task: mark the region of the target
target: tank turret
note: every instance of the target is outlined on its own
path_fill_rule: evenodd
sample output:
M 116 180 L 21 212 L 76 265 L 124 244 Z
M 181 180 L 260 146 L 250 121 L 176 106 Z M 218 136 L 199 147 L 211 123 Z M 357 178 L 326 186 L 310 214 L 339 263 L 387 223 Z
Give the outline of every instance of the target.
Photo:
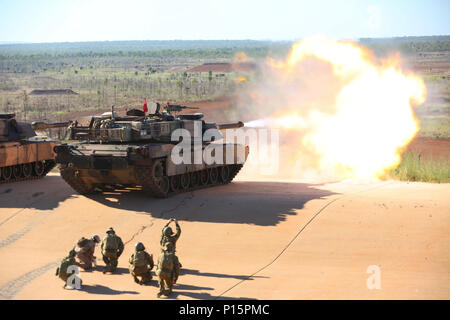
M 68 144 L 62 144 L 54 149 L 57 154 L 56 161 L 61 164 L 61 175 L 75 190 L 83 194 L 91 193 L 106 185 L 138 185 L 155 197 L 165 197 L 170 194 L 197 188 L 201 186 L 215 185 L 221 183 L 229 183 L 240 170 L 248 155 L 248 147 L 240 144 L 222 144 L 216 142 L 222 138 L 219 130 L 238 128 L 242 127 L 244 123 L 220 124 L 203 121 L 203 113 L 183 114 L 175 114 L 183 110 L 197 108 L 169 104 L 162 109 L 159 103 L 151 104 L 148 115 L 137 109 L 128 110 L 123 117 L 111 112 L 82 121 L 73 121 L 68 128 L 69 139 L 75 142 Z M 183 163 L 177 165 L 172 156 L 174 147 L 180 143 L 180 134 L 189 137 L 194 148 L 183 155 Z M 221 148 L 222 160 L 210 164 L 205 162 L 203 153 L 211 152 L 211 148 Z M 194 149 L 202 155 L 194 154 Z M 232 157 L 227 153 L 233 153 Z
M 0 114 L 0 183 L 10 182 L 40 178 L 46 175 L 55 165 L 55 154 L 53 150 L 58 142 L 37 136 L 31 124 L 27 123 L 17 122 L 14 114 Z
M 160 107 L 158 103 L 154 113 L 146 115 L 141 110 L 135 109 L 128 110 L 126 116 L 118 116 L 116 113 L 113 118 L 110 113 L 106 113 L 100 116 L 93 116 L 89 122 L 81 123 L 77 121 L 72 122 L 48 124 L 42 123 L 35 123 L 35 128 L 44 129 L 67 125 L 69 130 L 69 140 L 75 140 L 88 141 L 92 143 L 98 142 L 103 144 L 108 143 L 112 144 L 116 143 L 137 142 L 160 142 L 178 144 L 178 140 L 172 140 L 172 133 L 178 129 L 185 129 L 194 137 L 194 127 L 198 126 L 202 135 L 209 129 L 216 129 L 221 130 L 239 128 L 244 126 L 242 122 L 230 124 L 224 124 L 208 123 L 203 120 L 203 113 L 172 115 L 187 108 L 192 109 L 199 109 L 194 107 L 189 107 L 178 105 L 168 105 L 163 108 L 167 111 L 160 112 Z M 205 144 L 222 138 L 218 132 L 213 140 L 202 140 Z

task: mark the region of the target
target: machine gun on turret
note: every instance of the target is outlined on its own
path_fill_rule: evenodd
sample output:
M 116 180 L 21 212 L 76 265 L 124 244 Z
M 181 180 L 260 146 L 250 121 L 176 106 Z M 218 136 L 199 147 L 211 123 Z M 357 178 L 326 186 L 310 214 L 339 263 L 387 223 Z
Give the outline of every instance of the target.
M 163 108 L 165 109 L 167 113 L 171 114 L 172 112 L 177 113 L 175 112 L 180 112 L 185 109 L 200 109 L 197 107 L 190 107 L 179 105 L 174 105 L 168 104 Z

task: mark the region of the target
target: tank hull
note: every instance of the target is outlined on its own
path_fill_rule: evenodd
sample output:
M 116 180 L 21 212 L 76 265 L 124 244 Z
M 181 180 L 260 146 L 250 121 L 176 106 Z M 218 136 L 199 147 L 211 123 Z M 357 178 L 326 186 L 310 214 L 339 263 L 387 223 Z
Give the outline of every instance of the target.
M 23 140 L 19 141 L 0 142 L 0 183 L 8 183 L 27 180 L 38 179 L 43 177 L 56 165 L 55 160 L 55 154 L 53 150 L 58 143 L 55 141 L 36 141 Z
M 201 160 L 195 153 L 191 152 L 190 160 L 185 163 L 174 163 L 171 156 L 175 145 L 163 143 L 147 144 L 80 144 L 76 146 L 62 146 L 57 153 L 56 162 L 60 164 L 61 177 L 75 190 L 81 194 L 89 194 L 107 187 L 122 186 L 141 186 L 142 190 L 155 197 L 165 197 L 178 193 L 231 182 L 242 167 L 248 156 L 249 148 L 238 144 L 219 144 L 215 145 L 216 150 L 221 149 L 221 157 L 215 159 L 223 159 L 207 165 L 204 159 L 204 155 L 207 150 L 204 145 L 201 150 Z M 197 161 L 193 160 L 197 156 Z

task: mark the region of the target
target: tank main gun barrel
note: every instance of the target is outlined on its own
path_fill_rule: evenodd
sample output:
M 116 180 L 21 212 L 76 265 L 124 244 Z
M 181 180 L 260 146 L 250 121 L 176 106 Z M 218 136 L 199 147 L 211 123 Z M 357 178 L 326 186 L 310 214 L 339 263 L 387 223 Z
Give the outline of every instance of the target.
M 223 124 L 219 124 L 217 125 L 217 129 L 231 129 L 244 127 L 244 123 L 240 121 L 239 122 L 233 123 Z
M 69 121 L 66 121 L 68 122 L 47 123 L 43 122 L 32 122 L 31 127 L 32 125 L 33 130 L 43 130 L 52 128 L 56 128 L 67 127 L 73 122 Z

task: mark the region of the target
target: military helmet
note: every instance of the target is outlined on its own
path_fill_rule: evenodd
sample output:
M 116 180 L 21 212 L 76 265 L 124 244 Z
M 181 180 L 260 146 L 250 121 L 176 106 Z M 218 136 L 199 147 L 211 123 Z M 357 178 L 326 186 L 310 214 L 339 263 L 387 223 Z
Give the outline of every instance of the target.
M 111 227 L 105 232 L 108 234 L 115 234 L 115 232 L 113 228 Z
M 167 252 L 172 252 L 174 251 L 174 247 L 173 243 L 169 242 L 168 242 L 164 245 L 163 250 Z
M 169 236 L 173 234 L 172 228 L 168 226 L 164 228 L 163 233 L 164 235 Z
M 94 242 L 99 243 L 101 240 L 99 236 L 99 235 L 96 234 L 91 237 L 91 238 Z
M 141 251 L 145 250 L 145 248 L 142 242 L 139 242 L 135 244 L 135 247 L 136 251 Z

